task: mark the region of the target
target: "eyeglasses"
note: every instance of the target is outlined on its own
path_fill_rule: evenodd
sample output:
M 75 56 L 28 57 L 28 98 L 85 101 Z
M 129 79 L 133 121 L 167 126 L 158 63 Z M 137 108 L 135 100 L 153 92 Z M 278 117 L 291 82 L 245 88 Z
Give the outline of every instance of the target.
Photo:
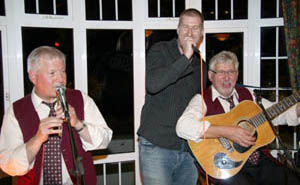
M 233 70 L 225 71 L 221 70 L 219 71 L 209 70 L 212 72 L 218 75 L 225 76 L 227 74 L 231 76 L 235 75 L 237 72 L 238 71 Z
M 186 32 L 190 30 L 191 28 L 191 31 L 196 32 L 200 32 L 201 31 L 201 27 L 199 26 L 194 26 L 182 25 L 181 24 L 180 29 L 184 31 L 182 32 Z

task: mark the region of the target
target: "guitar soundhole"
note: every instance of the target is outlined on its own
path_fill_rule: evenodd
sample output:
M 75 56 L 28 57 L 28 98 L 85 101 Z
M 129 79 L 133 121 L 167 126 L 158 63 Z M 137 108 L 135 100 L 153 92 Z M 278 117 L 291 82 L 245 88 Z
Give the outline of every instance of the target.
M 255 128 L 252 124 L 247 121 L 243 120 L 244 121 L 240 121 L 238 124 L 238 126 L 239 126 L 252 132 L 252 135 L 256 137 L 257 139 L 257 133 Z M 237 152 L 242 153 L 243 153 L 249 150 L 252 146 L 246 147 L 240 146 L 239 144 L 235 143 L 233 143 L 233 146 Z
M 233 145 L 236 151 L 240 153 L 243 153 L 247 151 L 251 148 L 251 146 L 247 147 L 240 146 L 239 144 L 235 143 L 233 143 Z

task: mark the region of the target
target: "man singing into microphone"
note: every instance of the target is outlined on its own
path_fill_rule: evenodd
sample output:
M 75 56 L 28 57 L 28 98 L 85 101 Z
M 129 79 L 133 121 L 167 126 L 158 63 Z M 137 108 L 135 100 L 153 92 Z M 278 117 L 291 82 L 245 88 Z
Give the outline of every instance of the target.
M 32 93 L 13 103 L 8 109 L 4 115 L 0 138 L 0 165 L 3 171 L 12 176 L 18 176 L 17 185 L 34 184 L 45 184 L 43 185 L 54 184 L 56 185 L 63 184 L 69 185 L 74 184 L 83 184 L 83 182 L 77 182 L 77 179 L 71 171 L 75 169 L 67 124 L 63 121 L 65 117 L 64 111 L 61 105 L 57 105 L 57 87 L 66 86 L 66 72 L 65 55 L 54 47 L 43 46 L 35 49 L 31 52 L 28 58 L 28 71 L 29 77 L 34 86 Z M 92 185 L 96 185 L 96 174 L 91 154 L 88 151 L 107 147 L 112 137 L 112 131 L 107 125 L 105 121 L 93 100 L 86 94 L 77 90 L 67 89 L 65 93 L 72 131 L 78 152 L 78 155 L 82 157 L 82 163 L 84 171 L 84 176 L 81 181 L 85 180 L 85 184 Z
M 204 31 L 204 18 L 201 12 L 196 9 L 191 8 L 183 11 L 180 15 L 177 30 L 178 37 L 168 41 L 159 42 L 153 45 L 147 53 L 146 64 L 146 90 L 145 103 L 142 110 L 141 117 L 141 124 L 137 133 L 139 136 L 139 153 L 141 174 L 143 185 L 180 185 L 185 184 L 190 185 L 197 184 L 198 174 L 198 170 L 194 164 L 195 160 L 189 152 L 187 142 L 176 135 L 176 124 L 178 119 L 184 110 L 191 98 L 196 94 L 201 92 L 202 80 L 204 89 L 206 85 L 207 71 L 205 63 L 202 64 L 203 69 L 201 73 L 201 60 L 199 54 L 195 53 L 195 49 L 198 53 L 197 47 L 201 44 Z

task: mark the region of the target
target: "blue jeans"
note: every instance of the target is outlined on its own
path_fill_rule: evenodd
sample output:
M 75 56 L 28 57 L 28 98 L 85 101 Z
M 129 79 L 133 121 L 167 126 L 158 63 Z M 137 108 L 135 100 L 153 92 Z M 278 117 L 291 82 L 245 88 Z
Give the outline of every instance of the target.
M 176 150 L 171 150 L 159 147 L 153 144 L 144 138 L 140 136 L 139 139 L 139 149 L 140 167 L 143 185 L 196 185 L 198 178 L 198 171 L 194 163 L 194 159 L 189 152 L 180 151 Z

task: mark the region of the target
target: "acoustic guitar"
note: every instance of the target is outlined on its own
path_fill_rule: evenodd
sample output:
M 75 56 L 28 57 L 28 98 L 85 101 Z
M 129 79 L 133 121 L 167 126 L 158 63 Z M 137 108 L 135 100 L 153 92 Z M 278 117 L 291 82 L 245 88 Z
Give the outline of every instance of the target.
M 204 117 L 208 121 L 213 125 L 236 125 L 249 130 L 257 137 L 256 144 L 246 148 L 232 142 L 225 138 L 209 139 L 205 139 L 198 143 L 189 140 L 188 142 L 193 154 L 202 168 L 206 171 L 208 175 L 217 179 L 225 179 L 233 176 L 239 172 L 246 162 L 248 158 L 255 150 L 272 142 L 275 138 L 273 131 L 260 107 L 253 102 L 248 100 L 243 101 L 227 113 Z M 270 119 L 273 119 L 277 116 L 282 113 L 295 104 L 300 100 L 300 91 L 294 94 L 273 105 L 265 110 Z

